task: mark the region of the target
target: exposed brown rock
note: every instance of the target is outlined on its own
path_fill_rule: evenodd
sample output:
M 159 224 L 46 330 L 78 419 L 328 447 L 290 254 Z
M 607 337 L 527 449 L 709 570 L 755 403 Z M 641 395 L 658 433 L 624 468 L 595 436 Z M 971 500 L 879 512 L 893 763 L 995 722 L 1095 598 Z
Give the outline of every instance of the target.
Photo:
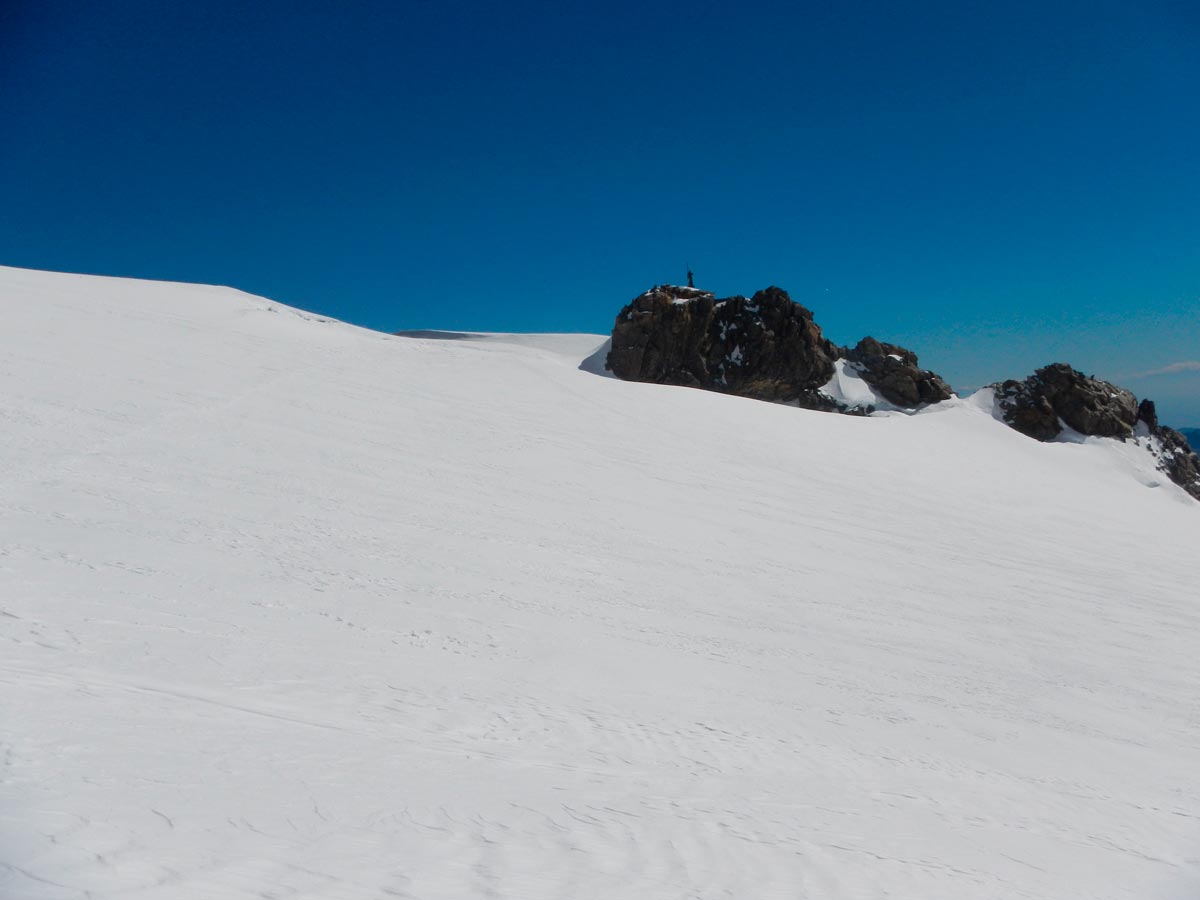
M 817 390 L 831 379 L 838 348 L 824 338 L 810 311 L 791 300 L 784 290 L 772 286 L 749 297 L 736 296 L 718 300 L 711 293 L 688 287 L 658 286 L 636 298 L 621 310 L 615 322 L 607 365 L 618 377 L 628 380 L 691 386 L 777 402 L 794 402 L 809 408 L 829 409 L 834 405 Z
M 935 373 L 919 368 L 917 354 L 897 345 L 881 342 L 869 336 L 862 339 L 854 348 L 844 351 L 844 356 L 855 365 L 862 378 L 887 400 L 895 405 L 908 408 L 944 401 L 953 396 L 949 385 Z
M 1005 421 L 1017 430 L 1039 440 L 1050 440 L 1059 435 L 1065 425 L 1084 435 L 1123 438 L 1132 435 L 1138 419 L 1138 403 L 1133 393 L 1106 382 L 1083 374 L 1063 363 L 1056 363 L 1040 369 L 1023 381 L 1010 380 L 993 386 Z
M 1200 458 L 1180 431 L 1164 426 L 1159 426 L 1154 433 L 1161 445 L 1159 469 L 1196 499 L 1200 501 Z

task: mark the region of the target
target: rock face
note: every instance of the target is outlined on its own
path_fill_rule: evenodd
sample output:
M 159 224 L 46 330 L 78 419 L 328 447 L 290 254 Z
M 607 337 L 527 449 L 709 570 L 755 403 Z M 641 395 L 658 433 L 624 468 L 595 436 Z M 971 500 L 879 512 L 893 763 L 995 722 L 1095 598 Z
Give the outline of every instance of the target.
M 869 336 L 864 338 L 852 349 L 842 351 L 842 355 L 854 364 L 862 378 L 887 400 L 895 405 L 908 408 L 944 401 L 953 395 L 948 384 L 933 372 L 919 368 L 917 354 L 897 345 L 881 342 Z
M 1009 380 L 993 386 L 1004 420 L 1017 430 L 1038 440 L 1047 441 L 1059 436 L 1065 425 L 1082 434 L 1118 438 L 1131 436 L 1138 420 L 1138 404 L 1133 394 L 1112 384 L 1083 374 L 1063 363 L 1056 363 L 1040 369 L 1023 381 Z
M 1085 375 L 1062 362 L 1039 369 L 1023 381 L 1010 380 L 990 386 L 995 392 L 997 408 L 1003 420 L 1017 431 L 1041 441 L 1052 441 L 1069 428 L 1083 435 L 1127 439 L 1146 440 L 1159 462 L 1158 469 L 1200 501 L 1200 460 L 1181 433 L 1159 423 L 1154 403 L 1149 400 L 1138 401 L 1132 393 L 1108 382 Z
M 792 300 L 784 290 L 772 286 L 748 298 L 737 296 L 721 299 L 699 289 L 669 285 L 655 287 L 634 299 L 619 312 L 614 328 L 607 366 L 620 379 L 691 386 L 775 402 L 795 403 L 804 408 L 859 414 L 871 412 L 873 407 L 850 406 L 836 401 L 821 390 L 834 377 L 836 360 L 845 359 L 850 372 L 866 381 L 881 397 L 898 406 L 910 408 L 950 398 L 951 390 L 938 375 L 918 368 L 916 353 L 866 337 L 852 351 L 827 341 L 809 310 Z
M 1200 458 L 1181 433 L 1171 428 L 1162 427 L 1159 436 L 1163 445 L 1162 464 L 1161 468 L 1173 481 L 1198 500 L 1200 500 Z
M 777 402 L 794 402 L 809 408 L 831 408 L 831 403 L 817 390 L 832 378 L 838 348 L 824 338 L 809 309 L 793 302 L 785 291 L 774 286 L 758 292 L 748 299 L 738 296 L 717 300 L 712 293 L 681 286 L 659 286 L 641 294 L 621 310 L 614 326 L 607 367 L 624 380 L 691 386 Z
M 1145 420 L 1159 443 L 1159 451 L 1160 469 L 1173 481 L 1198 500 L 1200 500 L 1200 458 L 1194 450 L 1184 433 L 1165 426 L 1158 425 L 1153 402 L 1144 399 L 1139 410 L 1148 407 L 1149 420 Z M 1154 424 L 1149 426 L 1150 419 Z

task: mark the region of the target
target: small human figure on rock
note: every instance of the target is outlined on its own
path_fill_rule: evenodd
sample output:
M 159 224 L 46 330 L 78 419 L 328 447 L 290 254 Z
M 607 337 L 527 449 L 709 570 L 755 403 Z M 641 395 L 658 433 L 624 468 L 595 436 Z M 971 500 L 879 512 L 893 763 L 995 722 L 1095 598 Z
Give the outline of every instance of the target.
M 694 288 L 694 275 L 690 267 L 687 271 L 687 283 L 689 288 Z

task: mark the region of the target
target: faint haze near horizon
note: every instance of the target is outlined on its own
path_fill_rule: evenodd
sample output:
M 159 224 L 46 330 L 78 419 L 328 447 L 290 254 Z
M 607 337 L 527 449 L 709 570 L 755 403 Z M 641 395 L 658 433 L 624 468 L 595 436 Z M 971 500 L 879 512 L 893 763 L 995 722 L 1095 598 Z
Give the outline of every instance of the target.
M 832 340 L 850 344 L 866 334 L 908 346 L 961 391 L 1060 360 L 1156 400 L 1165 423 L 1200 425 L 1200 166 L 1200 6 L 1180 2 L 1010 3 L 1004 5 L 839 3 L 470 3 L 162 3 L 124 0 L 99 5 L 12 0 L 0 6 L 0 196 L 0 263 L 33 268 L 224 284 L 379 330 L 607 332 L 619 307 L 651 284 L 682 281 L 690 264 L 700 286 L 726 296 L 777 284 L 810 309 Z

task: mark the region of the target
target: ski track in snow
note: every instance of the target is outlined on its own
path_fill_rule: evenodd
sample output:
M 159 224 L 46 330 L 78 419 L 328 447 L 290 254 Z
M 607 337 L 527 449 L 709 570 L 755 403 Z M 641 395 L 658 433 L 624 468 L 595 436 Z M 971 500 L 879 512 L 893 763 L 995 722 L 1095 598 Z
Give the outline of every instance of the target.
M 0 269 L 3 479 L 0 484 L 0 897 L 9 898 L 717 898 L 1185 898 L 1200 894 L 1200 616 L 1196 596 L 1200 507 L 1168 483 L 1151 489 L 1127 450 L 1098 443 L 1042 446 L 1010 431 L 968 400 L 913 417 L 843 418 L 683 389 L 623 383 L 579 368 L 603 340 L 595 336 L 493 336 L 457 342 L 381 336 L 226 289 Z

